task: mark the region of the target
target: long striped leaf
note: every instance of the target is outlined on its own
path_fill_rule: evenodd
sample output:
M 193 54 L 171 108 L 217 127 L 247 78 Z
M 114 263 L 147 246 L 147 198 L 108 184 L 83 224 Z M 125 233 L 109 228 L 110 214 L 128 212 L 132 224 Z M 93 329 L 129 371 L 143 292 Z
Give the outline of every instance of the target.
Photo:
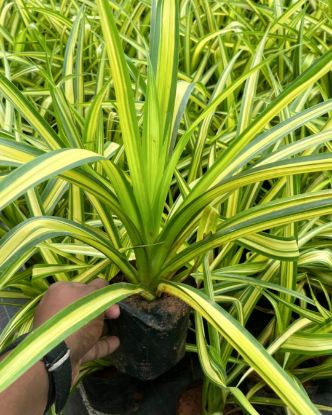
M 42 264 L 37 264 L 33 266 L 32 275 L 33 278 L 42 278 L 60 273 L 65 272 L 77 271 L 81 269 L 84 269 L 91 266 L 88 264 L 80 265 L 74 264 L 76 265 L 63 265 L 53 264 L 55 265 L 50 264 L 46 265 Z
M 75 21 L 73 23 L 69 37 L 67 42 L 64 56 L 63 77 L 65 79 L 64 84 L 64 93 L 65 97 L 69 104 L 73 105 L 75 103 L 74 86 L 73 74 L 74 76 L 75 49 L 79 34 L 80 26 L 82 24 L 83 16 L 83 9 L 81 8 L 77 14 Z
M 225 369 L 224 371 L 221 367 L 216 367 L 209 357 L 209 355 L 204 334 L 204 328 L 202 318 L 200 314 L 196 310 L 195 315 L 195 324 L 196 338 L 198 354 L 202 368 L 204 373 L 210 380 L 218 386 L 226 389 Z
M 195 147 L 189 174 L 188 181 L 191 182 L 198 177 L 197 176 L 198 170 L 202 162 L 201 158 L 203 152 L 209 129 L 217 108 L 216 107 L 214 111 L 210 111 L 208 115 L 204 119 L 200 128 L 198 139 Z M 232 71 L 235 64 L 239 58 L 241 53 L 239 51 L 231 60 L 223 72 L 221 77 L 216 85 L 210 100 L 211 103 L 218 96 L 220 95 L 225 88 L 230 77 Z M 251 76 L 255 75 L 255 72 L 251 75 Z
M 245 84 L 241 106 L 240 113 L 239 121 L 237 129 L 237 135 L 241 134 L 249 125 L 252 112 L 252 108 L 257 86 L 258 82 L 259 75 L 259 71 L 254 71 L 248 78 Z M 268 30 L 258 45 L 251 63 L 251 69 L 252 69 L 259 65 L 262 60 L 265 45 L 269 32 Z
M 292 156 L 313 147 L 317 148 L 331 139 L 332 131 L 331 129 L 329 129 L 302 139 L 284 146 L 277 151 L 272 153 L 262 159 L 262 160 L 255 164 L 255 167 L 258 167 L 264 164 L 268 164 L 291 157 Z
M 106 237 L 104 233 L 98 232 L 90 228 L 66 219 L 43 216 L 29 219 L 18 225 L 6 234 L 0 241 L 0 259 L 1 267 L 5 268 L 11 265 L 21 255 L 41 242 L 59 236 L 69 236 L 80 240 L 93 247 L 104 254 L 107 258 L 111 259 L 125 274 L 131 282 L 137 282 L 136 271 L 130 264 L 125 256 L 112 246 L 110 240 Z
M 294 290 L 291 290 L 282 286 L 281 285 L 265 281 L 261 281 L 260 279 L 246 276 L 240 276 L 232 274 L 229 274 L 222 269 L 211 272 L 211 276 L 213 280 L 218 281 L 227 281 L 232 282 L 235 284 L 242 283 L 246 285 L 250 285 L 268 289 L 273 291 L 282 292 L 305 302 L 314 306 L 315 304 L 313 300 L 306 296 Z M 215 290 L 216 296 L 219 292 L 219 289 L 216 285 Z M 195 276 L 202 278 L 200 273 L 195 273 Z M 245 271 L 247 264 L 244 264 L 243 270 Z
M 108 0 L 97 0 L 98 9 L 107 52 L 110 63 L 110 67 L 115 90 L 120 121 L 123 141 L 133 183 L 135 196 L 141 209 L 146 212 L 147 194 L 142 175 L 142 168 L 140 150 L 140 139 L 132 88 L 124 53 L 121 46 L 121 42 Z
M 142 156 L 144 160 L 145 174 L 148 186 L 150 190 L 149 195 L 151 206 L 155 197 L 157 184 L 160 180 L 159 169 L 164 165 L 165 161 L 161 157 L 161 150 L 163 146 L 163 135 L 164 131 L 161 124 L 161 107 L 158 98 L 158 90 L 156 82 L 154 70 L 150 64 L 148 70 L 148 74 L 147 89 L 144 107 L 144 121 L 142 137 Z M 152 224 L 151 230 L 154 235 L 155 232 L 155 228 Z M 159 224 L 157 224 L 157 229 L 159 228 Z
M 102 106 L 103 99 L 104 99 L 109 87 L 109 84 L 106 84 L 98 93 L 94 98 L 88 110 L 86 118 L 84 125 L 83 137 L 82 142 L 87 143 L 94 142 L 95 137 L 98 124 L 99 116 Z
M 244 238 L 238 239 L 239 244 L 249 248 L 256 252 L 258 252 L 270 258 L 282 259 L 288 261 L 295 260 L 299 255 L 299 251 L 297 241 L 293 238 L 285 238 L 275 237 L 271 235 L 265 234 L 256 234 L 252 235 L 249 235 Z
M 260 132 L 260 123 L 253 121 L 251 125 L 229 148 L 227 155 L 223 155 L 222 159 L 215 163 L 191 193 L 186 202 L 187 203 L 200 193 L 204 189 L 222 180 L 233 173 L 258 154 L 271 145 L 278 139 L 298 128 L 312 118 L 316 118 L 327 111 L 331 110 L 332 100 L 330 99 L 300 113 L 284 121 L 275 127 L 259 135 L 254 139 L 252 138 Z M 274 111 L 278 106 L 272 103 L 270 111 L 266 111 L 269 116 L 274 115 Z M 332 52 L 328 63 L 325 62 L 325 72 L 331 65 Z M 249 137 L 252 141 L 247 144 Z M 283 98 L 287 102 L 289 98 Z M 284 92 L 280 97 L 284 97 Z M 225 161 L 227 157 L 227 164 Z
M 293 380 L 269 354 L 257 340 L 246 330 L 228 313 L 221 307 L 215 303 L 210 301 L 204 294 L 186 285 L 178 283 L 161 283 L 158 288 L 160 292 L 164 292 L 176 296 L 180 298 L 193 308 L 209 322 L 232 346 L 243 358 L 275 392 L 294 413 L 300 415 L 308 415 L 319 414 L 319 412 L 311 402 L 307 395 L 297 385 Z
M 206 192 L 201 194 L 196 200 L 180 209 L 170 218 L 169 222 L 159 237 L 159 241 L 163 241 L 164 245 L 159 248 L 157 255 L 159 255 L 161 263 L 166 259 L 161 257 L 168 247 L 176 241 L 180 244 L 182 239 L 186 234 L 181 235 L 193 224 L 193 221 L 197 221 L 204 208 L 212 203 L 216 203 L 227 197 L 229 193 L 241 187 L 271 178 L 282 177 L 286 175 L 309 172 L 328 170 L 332 168 L 332 157 L 328 154 L 321 155 L 289 160 L 252 169 L 249 169 L 223 182 L 219 185 Z
M 129 218 L 124 209 L 119 204 L 114 194 L 109 182 L 92 170 L 85 169 L 84 172 L 78 169 L 62 172 L 61 177 L 64 179 L 90 193 L 107 206 L 111 208 L 114 212 L 121 220 L 124 223 L 134 245 L 142 245 L 141 235 L 139 233 L 137 228 L 133 222 L 134 218 Z M 40 152 L 37 152 L 30 146 L 0 138 L 0 150 L 9 159 L 8 163 L 14 163 L 18 165 L 35 160 L 36 156 Z M 62 150 L 75 152 L 84 150 L 76 150 Z M 103 160 L 103 157 L 90 152 L 91 153 Z M 89 152 L 84 153 L 88 154 Z
M 0 90 L 7 99 L 9 99 L 17 110 L 21 113 L 24 118 L 31 124 L 44 140 L 47 145 L 50 149 L 56 149 L 60 148 L 61 142 L 59 138 L 55 132 L 43 118 L 23 94 L 19 90 L 15 85 L 8 80 L 0 73 Z
M 16 169 L 0 182 L 0 209 L 7 205 L 29 189 L 45 180 L 62 172 L 90 162 L 101 160 L 103 157 L 86 150 L 62 149 L 44 154 Z
M 152 10 L 150 40 L 150 52 L 153 71 L 155 75 L 159 107 L 160 125 L 163 141 L 167 140 L 169 142 L 171 134 L 173 111 L 176 93 L 178 61 L 179 24 L 178 9 L 178 0 L 152 0 Z
M 332 68 L 332 51 L 323 56 L 302 74 L 283 91 L 276 99 L 272 101 L 266 109 L 257 119 L 253 120 L 249 127 L 235 140 L 219 161 L 214 164 L 202 178 L 191 193 L 188 201 L 196 197 L 201 192 L 223 178 L 230 174 L 237 169 L 243 164 L 243 160 L 248 154 L 242 151 L 251 140 L 260 133 L 270 119 L 271 119 L 277 114 L 300 93 L 306 90 L 309 86 L 313 84 Z M 193 127 L 198 125 L 198 118 L 192 126 L 180 140 L 185 141 L 186 137 L 189 139 Z M 212 106 L 219 102 L 220 97 L 217 97 Z M 255 154 L 253 148 L 250 154 Z M 203 117 L 204 111 L 199 118 Z M 183 144 L 181 142 L 180 148 Z
M 286 351 L 307 355 L 317 356 L 328 355 L 332 355 L 332 333 L 318 333 L 298 332 L 289 337 L 286 342 L 282 344 L 281 348 Z
M 82 144 L 80 132 L 75 122 L 75 119 L 73 111 L 70 105 L 62 91 L 60 86 L 55 86 L 51 85 L 50 88 L 51 95 L 56 117 L 58 122 L 57 123 L 60 129 L 62 130 L 66 146 L 67 147 L 73 147 L 82 148 Z
M 205 252 L 224 243 L 232 241 L 247 234 L 257 232 L 277 226 L 284 225 L 295 221 L 299 221 L 332 213 L 332 192 L 328 190 L 320 192 L 304 194 L 287 199 L 282 199 L 260 206 L 255 207 L 243 212 L 224 222 L 219 231 L 203 240 L 193 244 L 166 262 L 163 269 L 163 273 L 178 269 L 182 265 Z

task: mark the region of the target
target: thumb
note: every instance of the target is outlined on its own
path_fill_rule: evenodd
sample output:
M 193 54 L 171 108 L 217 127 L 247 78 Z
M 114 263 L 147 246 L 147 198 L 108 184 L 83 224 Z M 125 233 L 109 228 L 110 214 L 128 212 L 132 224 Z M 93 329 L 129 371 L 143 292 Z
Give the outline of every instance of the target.
M 96 289 L 102 288 L 106 286 L 107 286 L 107 282 L 104 280 L 100 278 L 96 278 L 95 280 L 90 281 L 87 285 L 87 286 L 92 287 Z
M 119 347 L 120 343 L 119 338 L 115 336 L 111 336 L 104 339 L 98 341 L 87 353 L 82 359 L 82 363 L 84 363 L 93 360 L 102 358 L 112 353 Z

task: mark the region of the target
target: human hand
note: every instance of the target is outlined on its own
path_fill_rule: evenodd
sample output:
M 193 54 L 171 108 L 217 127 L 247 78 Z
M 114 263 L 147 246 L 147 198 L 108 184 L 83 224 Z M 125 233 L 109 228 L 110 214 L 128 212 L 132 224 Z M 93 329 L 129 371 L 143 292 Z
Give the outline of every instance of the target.
M 71 359 L 73 378 L 73 384 L 78 374 L 81 363 L 107 356 L 116 350 L 119 345 L 119 338 L 112 336 L 101 339 L 105 318 L 114 319 L 119 316 L 120 310 L 118 305 L 114 305 L 101 315 L 68 337 L 65 341 L 71 353 Z M 104 280 L 97 278 L 88 284 L 84 284 L 72 282 L 59 282 L 52 284 L 43 297 L 36 309 L 34 317 L 34 328 L 38 327 L 55 314 L 62 309 L 80 298 L 98 289 L 103 287 L 107 284 Z

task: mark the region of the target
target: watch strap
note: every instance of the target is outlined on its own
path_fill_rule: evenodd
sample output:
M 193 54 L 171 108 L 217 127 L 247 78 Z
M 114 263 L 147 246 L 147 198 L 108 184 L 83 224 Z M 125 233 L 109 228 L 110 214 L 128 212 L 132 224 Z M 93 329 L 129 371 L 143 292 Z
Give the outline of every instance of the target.
M 70 358 L 70 352 L 64 340 L 44 356 L 43 360 L 47 369 L 50 383 L 50 393 L 53 386 L 52 396 L 49 392 L 49 399 L 51 400 L 51 404 L 55 402 L 55 410 L 58 414 L 63 409 L 68 398 L 70 392 L 72 380 L 72 372 Z M 50 406 L 48 402 L 48 407 Z

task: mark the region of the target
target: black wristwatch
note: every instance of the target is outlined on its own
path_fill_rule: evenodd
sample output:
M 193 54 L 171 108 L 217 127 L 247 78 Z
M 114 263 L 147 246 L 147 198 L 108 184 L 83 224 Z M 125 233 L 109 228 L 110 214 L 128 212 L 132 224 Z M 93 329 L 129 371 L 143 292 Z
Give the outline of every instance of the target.
M 62 411 L 68 398 L 70 392 L 72 379 L 72 371 L 70 359 L 70 351 L 64 341 L 63 341 L 45 355 L 43 359 L 48 375 L 49 383 L 48 399 L 45 411 L 45 414 L 54 403 L 55 405 L 55 411 L 58 413 Z M 6 353 L 15 348 L 28 334 L 26 334 L 21 336 L 17 339 L 0 354 Z

